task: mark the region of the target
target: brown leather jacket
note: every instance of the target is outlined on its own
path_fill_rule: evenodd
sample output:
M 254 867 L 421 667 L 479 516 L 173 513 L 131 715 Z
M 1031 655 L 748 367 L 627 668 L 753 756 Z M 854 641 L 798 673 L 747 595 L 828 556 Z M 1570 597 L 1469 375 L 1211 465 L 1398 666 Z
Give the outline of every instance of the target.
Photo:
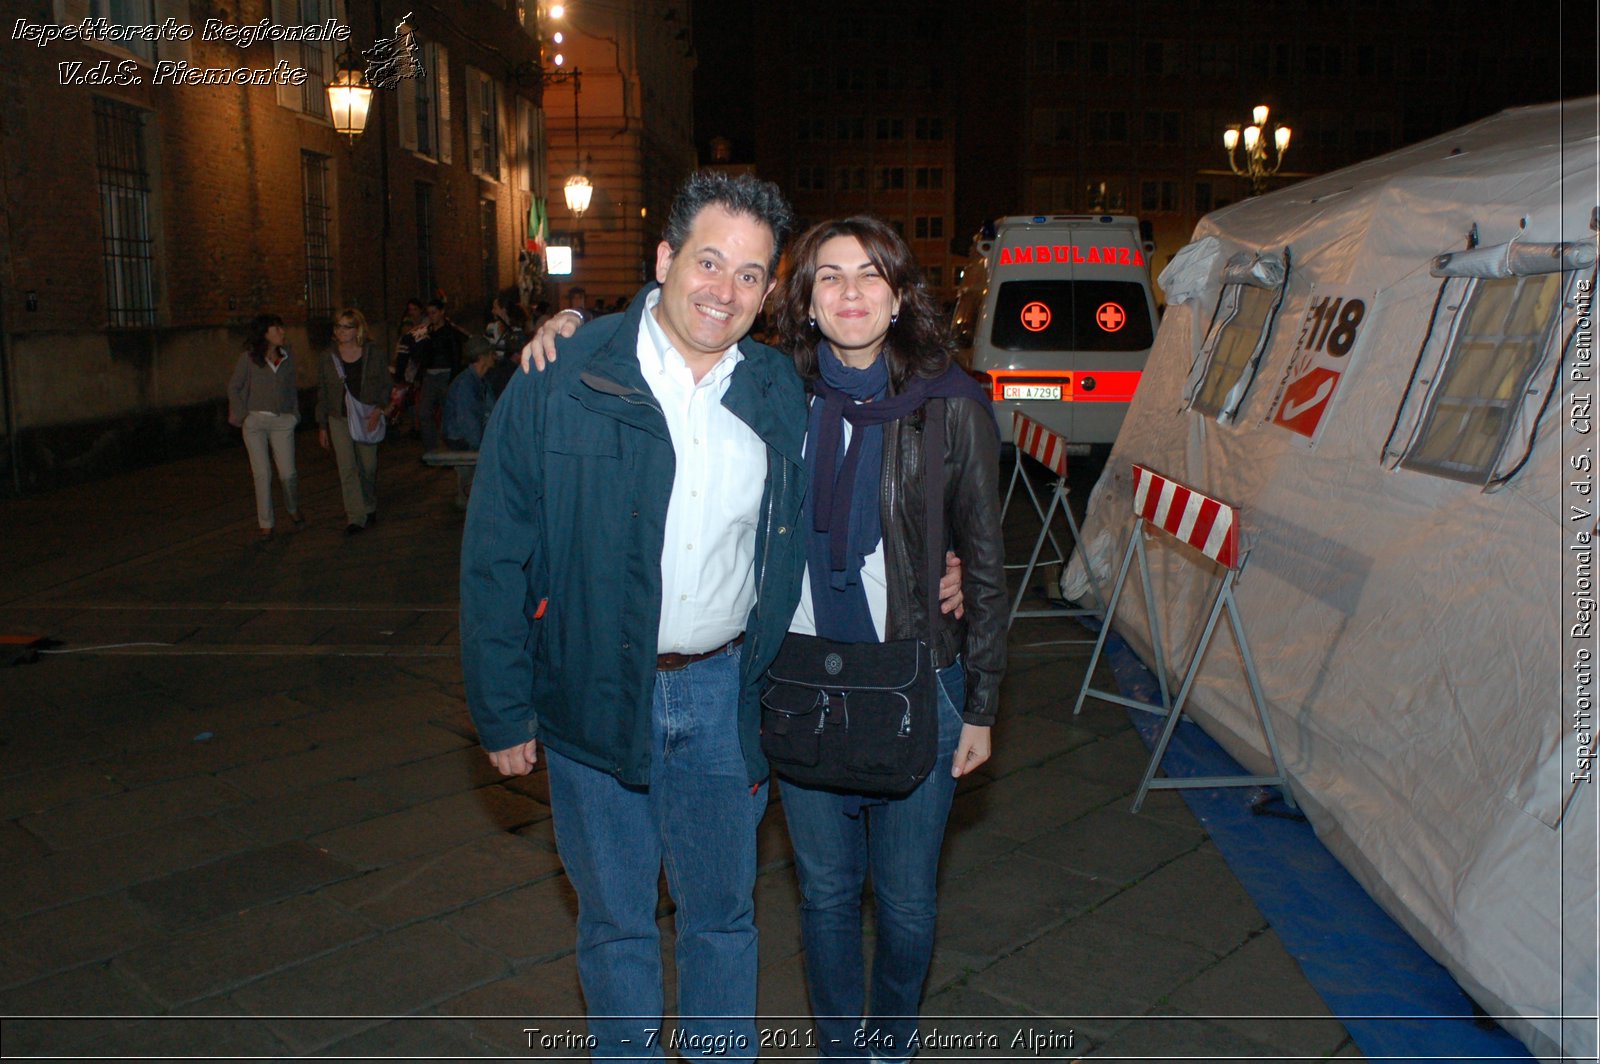
M 964 619 L 941 615 L 939 636 L 932 642 L 935 664 L 942 669 L 962 654 L 966 671 L 965 723 L 988 726 L 995 721 L 1006 658 L 1008 602 L 1004 573 L 999 476 L 999 442 L 990 413 L 974 400 L 948 397 L 946 407 L 944 539 L 959 556 L 963 565 Z M 928 638 L 928 548 L 923 489 L 922 410 L 908 417 L 885 424 L 881 501 L 888 597 L 887 639 Z M 944 544 L 934 546 L 942 557 Z

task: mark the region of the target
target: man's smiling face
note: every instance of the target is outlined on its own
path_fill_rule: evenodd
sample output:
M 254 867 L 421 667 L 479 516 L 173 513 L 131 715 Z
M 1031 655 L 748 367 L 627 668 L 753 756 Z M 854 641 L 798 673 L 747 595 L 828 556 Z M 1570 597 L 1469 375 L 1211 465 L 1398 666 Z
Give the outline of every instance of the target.
M 747 333 L 774 282 L 769 269 L 775 241 L 770 226 L 751 215 L 732 213 L 714 202 L 700 210 L 681 249 L 675 254 L 664 240 L 658 247 L 656 276 L 661 285 L 661 299 L 655 310 L 656 321 L 685 362 L 704 361 L 706 356 L 719 356 Z

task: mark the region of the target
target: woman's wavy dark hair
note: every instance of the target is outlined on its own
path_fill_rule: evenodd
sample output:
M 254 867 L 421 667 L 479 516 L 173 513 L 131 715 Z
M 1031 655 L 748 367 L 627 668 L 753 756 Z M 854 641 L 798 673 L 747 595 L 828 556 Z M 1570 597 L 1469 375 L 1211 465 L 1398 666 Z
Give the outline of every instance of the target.
M 893 228 L 875 217 L 861 215 L 823 222 L 806 231 L 793 246 L 780 273 L 774 311 L 778 347 L 790 353 L 802 377 L 809 380 L 818 376 L 816 350 L 823 336 L 810 316 L 817 256 L 823 243 L 837 236 L 853 237 L 860 242 L 870 260 L 900 299 L 899 314 L 887 333 L 881 354 L 887 360 L 891 381 L 896 390 L 914 375 L 932 377 L 944 372 L 950 361 L 951 339 L 922 273 L 905 241 Z
M 266 331 L 275 326 L 282 327 L 284 323 L 282 317 L 271 314 L 260 314 L 251 321 L 247 335 L 246 350 L 253 363 L 258 366 L 265 366 L 265 357 L 269 344 L 266 338 Z

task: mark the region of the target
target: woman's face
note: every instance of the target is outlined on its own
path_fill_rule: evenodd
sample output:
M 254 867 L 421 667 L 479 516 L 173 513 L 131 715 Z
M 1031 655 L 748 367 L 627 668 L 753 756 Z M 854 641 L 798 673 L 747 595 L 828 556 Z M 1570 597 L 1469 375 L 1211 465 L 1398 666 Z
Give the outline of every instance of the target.
M 265 331 L 265 337 L 268 344 L 272 347 L 276 347 L 280 346 L 284 343 L 285 335 L 284 326 L 276 324 L 268 327 Z
M 870 259 L 860 241 L 852 236 L 840 235 L 829 239 L 820 246 L 817 252 L 810 310 L 819 329 L 843 362 L 857 368 L 868 366 L 877 358 L 893 317 L 899 312 L 900 299 Z

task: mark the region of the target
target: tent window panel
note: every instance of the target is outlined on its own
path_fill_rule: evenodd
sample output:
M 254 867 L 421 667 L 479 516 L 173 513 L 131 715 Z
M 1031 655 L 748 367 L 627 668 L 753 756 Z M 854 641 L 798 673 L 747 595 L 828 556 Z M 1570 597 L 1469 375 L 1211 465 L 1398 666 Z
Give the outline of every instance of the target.
M 1278 293 L 1274 290 L 1235 284 L 1233 296 L 1237 309 L 1223 325 L 1214 353 L 1192 405 L 1197 411 L 1214 416 L 1223 413 L 1230 393 L 1241 380 L 1264 333 Z
M 1440 382 L 1429 402 L 1418 438 L 1400 463 L 1407 468 L 1477 484 L 1488 484 L 1509 436 L 1520 405 L 1540 360 L 1560 303 L 1565 274 L 1549 273 L 1532 276 L 1480 280 L 1470 299 L 1452 349 L 1445 362 Z

